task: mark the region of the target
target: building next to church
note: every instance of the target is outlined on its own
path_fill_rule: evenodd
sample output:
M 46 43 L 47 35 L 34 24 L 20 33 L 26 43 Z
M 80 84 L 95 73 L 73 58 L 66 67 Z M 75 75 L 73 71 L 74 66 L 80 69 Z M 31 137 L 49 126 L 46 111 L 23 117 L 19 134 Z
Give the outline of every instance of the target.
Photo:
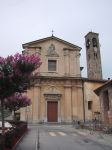
M 50 123 L 54 122 L 65 123 L 70 123 L 74 120 L 80 120 L 84 121 L 87 120 L 91 120 L 101 114 L 100 109 L 100 103 L 97 96 L 94 92 L 94 88 L 95 89 L 104 84 L 106 82 L 102 78 L 102 73 L 101 58 L 100 53 L 99 38 L 97 33 L 89 32 L 85 37 L 86 48 L 87 64 L 87 70 L 88 78 L 82 78 L 81 71 L 82 67 L 80 65 L 80 59 L 81 47 L 58 38 L 52 35 L 52 36 L 31 42 L 23 44 L 23 54 L 31 55 L 32 54 L 39 55 L 41 59 L 42 64 L 38 71 L 38 75 L 33 81 L 32 87 L 27 91 L 27 96 L 31 98 L 32 102 L 32 105 L 24 109 L 21 109 L 21 119 L 33 123 L 44 123 L 48 122 Z
M 112 126 L 112 80 L 111 80 L 107 82 L 101 86 L 96 89 L 95 88 L 95 92 L 99 97 L 101 106 L 101 110 L 102 114 L 101 112 L 102 117 L 101 115 L 102 119 L 102 121 L 106 124 L 111 124 Z

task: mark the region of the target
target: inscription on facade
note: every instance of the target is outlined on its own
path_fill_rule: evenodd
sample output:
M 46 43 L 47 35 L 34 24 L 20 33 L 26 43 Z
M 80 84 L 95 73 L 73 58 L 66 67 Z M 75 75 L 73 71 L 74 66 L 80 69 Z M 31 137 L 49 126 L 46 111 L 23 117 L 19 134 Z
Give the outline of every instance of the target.
M 45 98 L 45 100 L 60 100 L 61 98 L 61 94 L 44 94 Z

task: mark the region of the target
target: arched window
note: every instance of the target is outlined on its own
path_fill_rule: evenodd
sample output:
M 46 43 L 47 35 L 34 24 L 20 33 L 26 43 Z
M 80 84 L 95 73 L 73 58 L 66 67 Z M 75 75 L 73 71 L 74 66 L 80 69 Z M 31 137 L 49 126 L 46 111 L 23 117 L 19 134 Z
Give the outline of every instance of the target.
M 97 47 L 97 40 L 98 39 L 94 38 L 92 40 L 93 47 Z
M 86 47 L 88 50 L 90 46 L 90 42 L 89 38 L 86 42 Z

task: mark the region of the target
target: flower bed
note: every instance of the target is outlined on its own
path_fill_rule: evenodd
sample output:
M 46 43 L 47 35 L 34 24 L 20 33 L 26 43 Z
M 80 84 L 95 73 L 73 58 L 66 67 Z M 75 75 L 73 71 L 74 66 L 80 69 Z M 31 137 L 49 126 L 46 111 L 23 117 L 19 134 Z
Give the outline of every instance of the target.
M 27 123 L 25 122 L 20 121 L 18 122 L 14 123 L 16 122 L 11 122 L 15 127 L 11 129 L 6 131 L 4 136 L 0 135 L 0 150 L 10 150 L 14 147 L 17 142 L 24 134 L 27 130 Z

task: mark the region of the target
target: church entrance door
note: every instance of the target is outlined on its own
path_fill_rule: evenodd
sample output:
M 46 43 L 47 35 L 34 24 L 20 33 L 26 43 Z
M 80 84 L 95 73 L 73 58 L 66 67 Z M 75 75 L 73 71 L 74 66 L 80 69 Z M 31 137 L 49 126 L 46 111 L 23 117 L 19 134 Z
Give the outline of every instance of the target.
M 47 116 L 48 122 L 57 122 L 58 114 L 58 102 L 54 101 L 48 101 L 47 104 Z

